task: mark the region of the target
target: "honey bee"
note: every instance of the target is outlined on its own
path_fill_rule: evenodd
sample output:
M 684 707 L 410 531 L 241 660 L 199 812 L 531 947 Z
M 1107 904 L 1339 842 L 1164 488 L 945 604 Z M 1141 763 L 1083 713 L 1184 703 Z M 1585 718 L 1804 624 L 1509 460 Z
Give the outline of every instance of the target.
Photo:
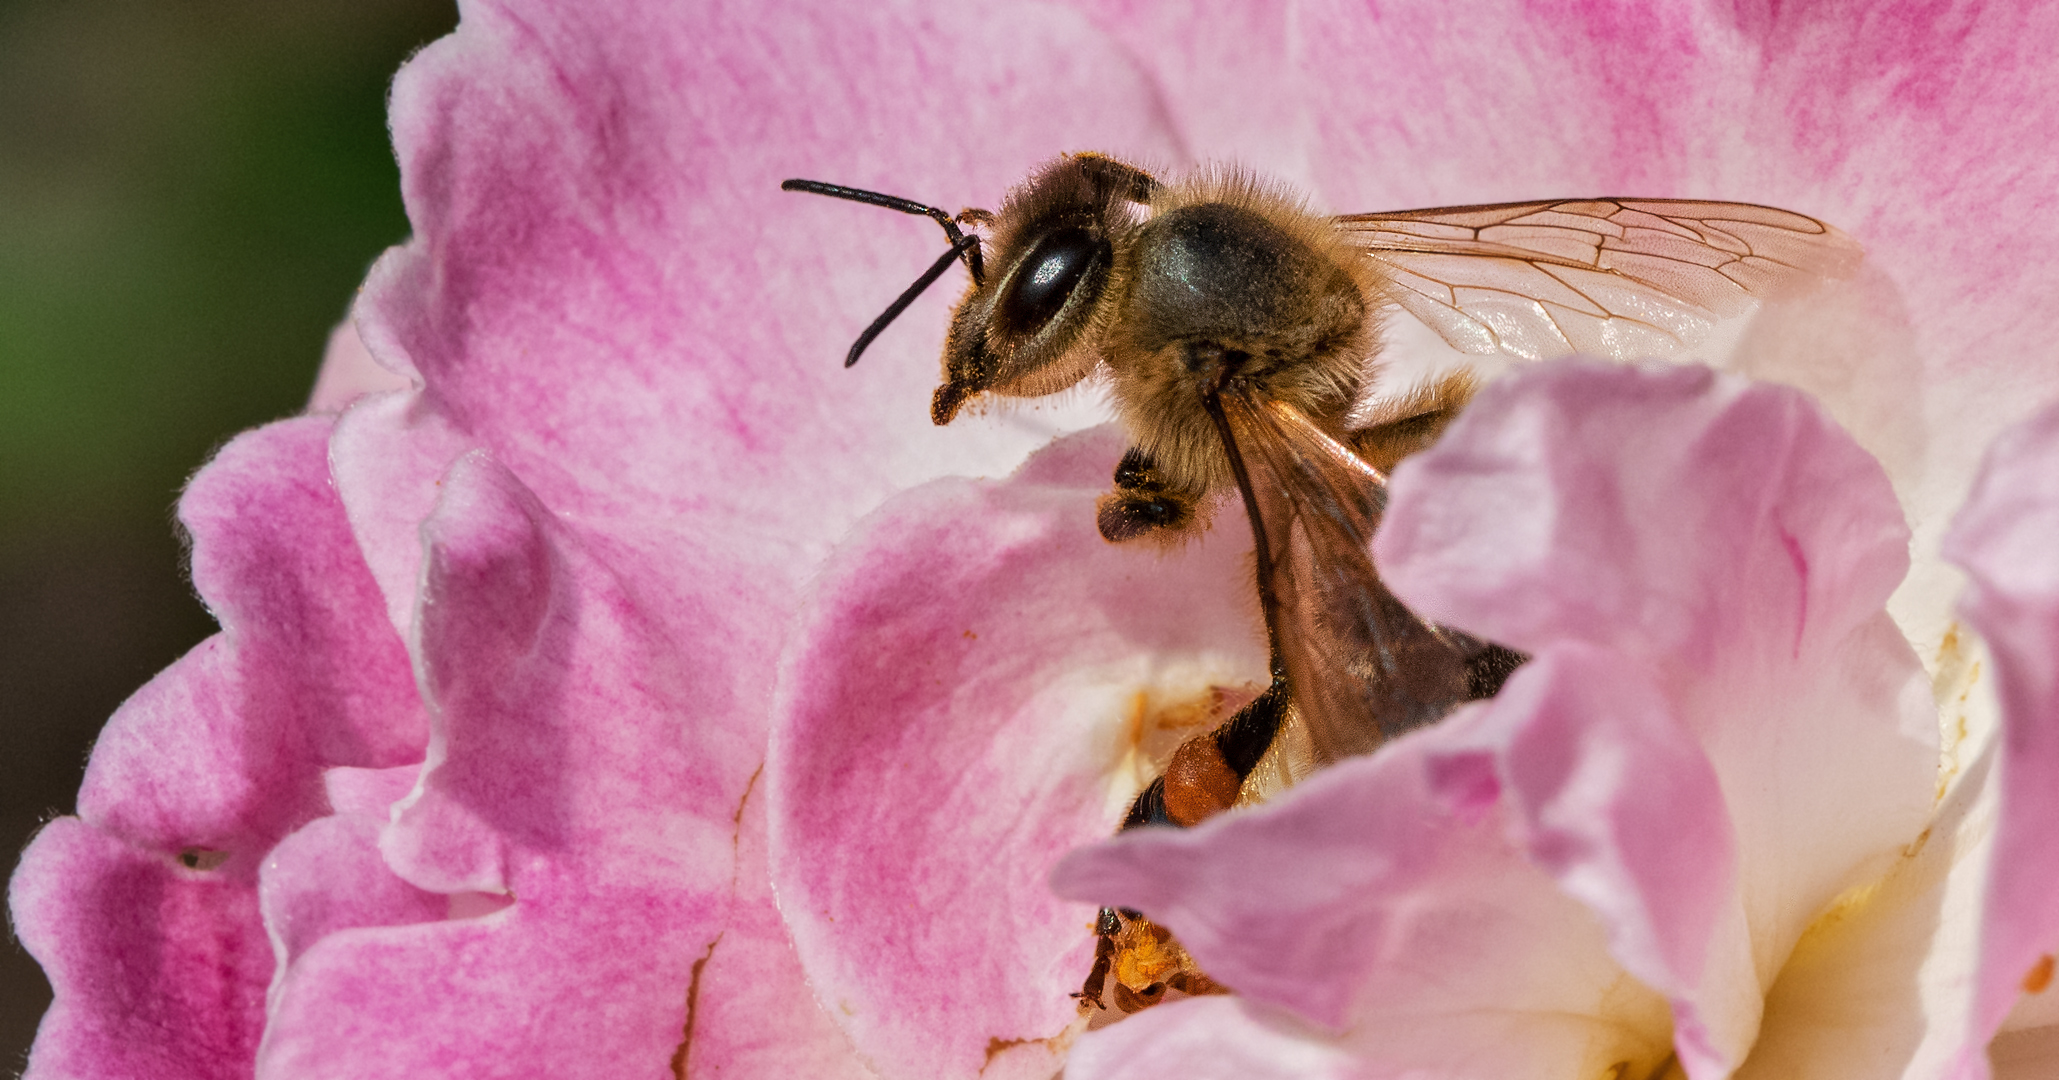
M 951 245 L 851 346 L 847 367 L 917 296 L 961 260 L 972 278 L 951 319 L 931 419 L 945 425 L 975 398 L 1048 396 L 1099 373 L 1132 440 L 1097 511 L 1099 531 L 1111 542 L 1182 535 L 1204 524 L 1210 497 L 1235 488 L 1254 537 L 1256 583 L 1271 655 L 1272 686 L 1218 728 L 1178 746 L 1163 776 L 1136 798 L 1123 826 L 1193 825 L 1227 808 L 1290 719 L 1307 731 L 1316 765 L 1363 752 L 1496 690 L 1524 657 L 1413 615 L 1379 580 L 1369 546 L 1384 506 L 1387 469 L 1433 440 L 1473 393 L 1470 378 L 1456 375 L 1368 410 L 1383 317 L 1405 311 L 1462 352 L 1536 359 L 1576 352 L 1622 359 L 1676 353 L 1716 323 L 1794 281 L 1847 273 L 1860 249 L 1833 226 L 1793 212 L 1737 203 L 1609 198 L 1545 201 L 1325 217 L 1292 196 L 1235 169 L 1204 170 L 1173 184 L 1111 157 L 1081 152 L 1050 162 L 1007 196 L 998 211 L 948 212 L 904 199 L 815 181 L 789 180 L 782 186 L 930 216 L 943 226 Z M 1102 911 L 1092 992 L 1097 1004 L 1119 938 L 1156 941 L 1137 913 Z

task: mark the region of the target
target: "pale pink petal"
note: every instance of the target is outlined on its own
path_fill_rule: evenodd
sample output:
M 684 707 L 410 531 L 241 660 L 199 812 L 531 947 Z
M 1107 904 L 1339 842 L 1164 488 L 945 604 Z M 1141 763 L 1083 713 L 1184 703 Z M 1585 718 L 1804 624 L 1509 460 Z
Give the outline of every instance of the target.
M 1985 905 L 1972 1045 L 1984 1043 L 2043 970 L 2046 995 L 2052 955 L 2059 952 L 2059 846 L 2052 841 L 2053 822 L 2059 821 L 2059 471 L 2059 409 L 2049 409 L 1998 440 L 1979 477 L 1972 500 L 1953 524 L 1946 551 L 1973 579 L 1961 609 L 1991 650 L 2004 717 L 1996 767 L 2000 803 Z
M 1156 704 L 1208 699 L 1213 686 L 1241 689 L 1265 677 L 1262 637 L 1246 581 L 1249 535 L 1234 519 L 1178 553 L 1109 545 L 1096 532 L 1093 508 L 1122 445 L 1107 431 L 1056 443 L 1007 482 L 941 481 L 900 496 L 871 517 L 831 562 L 785 666 L 769 771 L 773 881 L 810 977 L 865 1059 L 886 1076 L 1047 1075 L 1059 1062 L 1047 1041 L 1067 1032 L 1092 955 L 1092 906 L 1058 901 L 1045 890 L 1045 873 L 1066 849 L 1109 835 L 1148 776 L 1135 744 L 1155 736 Z
M 1694 997 L 1721 1055 L 1739 1062 L 1756 1028 L 1759 1003 L 1804 929 L 1842 892 L 1885 872 L 1922 830 L 1934 805 L 1938 739 L 1927 679 L 1882 607 L 1907 565 L 1906 532 L 1881 467 L 1799 394 L 1690 368 L 1630 368 L 1570 360 L 1518 373 L 1485 391 L 1436 447 L 1396 470 L 1389 513 L 1375 544 L 1380 566 L 1402 598 L 1424 614 L 1533 653 L 1559 642 L 1593 642 L 1648 672 L 1713 764 L 1738 846 L 1737 919 L 1712 940 L 1708 971 Z M 1634 861 L 1662 853 L 1623 850 Z M 1652 863 L 1643 880 L 1666 876 Z
M 411 379 L 380 366 L 364 346 L 353 322 L 347 319 L 332 330 L 307 408 L 310 413 L 339 412 L 362 396 L 409 388 Z
M 1690 731 L 1638 661 L 1612 650 L 1568 642 L 1543 649 L 1506 685 L 1485 714 L 1465 727 L 1464 750 L 1433 753 L 1429 766 L 1446 789 L 1459 777 L 1473 802 L 1483 790 L 1477 760 L 1483 754 L 1519 822 L 1514 832 L 1535 865 L 1599 916 L 1609 935 L 1609 950 L 1633 975 L 1673 1000 L 1676 1049 L 1689 1073 L 1715 1075 L 1735 1061 L 1756 1010 L 1749 1005 L 1743 1018 L 1709 1014 L 1699 997 L 1709 961 L 1729 959 L 1711 945 L 1737 931 L 1735 842 L 1713 766 Z
M 1066 1076 L 1096 1080 L 1201 1080 L 1217 1076 L 1262 1080 L 1338 1080 L 1369 1075 L 1347 1050 L 1292 1028 L 1291 1021 L 1260 1016 L 1250 1003 L 1227 997 L 1203 997 L 1171 1002 L 1127 1018 L 1080 1041 L 1067 1061 Z
M 1988 756 L 1981 756 L 1951 788 L 1931 823 L 1882 880 L 1842 897 L 1805 932 L 1767 993 L 1763 1027 L 1735 1080 L 1869 1080 L 1887 1075 L 1914 1078 L 1948 1076 L 1965 1047 L 1980 932 L 1982 878 L 1994 820 Z
M 1498 711 L 1527 713 L 1531 702 L 1497 702 L 1494 709 L 1466 711 L 1373 755 L 1336 765 L 1256 810 L 1224 815 L 1192 830 L 1142 829 L 1067 857 L 1052 878 L 1055 890 L 1075 899 L 1134 907 L 1173 929 L 1209 975 L 1255 1003 L 1288 1009 L 1321 1028 L 1301 1031 L 1350 1050 L 1356 1076 L 1606 1075 L 1620 1061 L 1629 1075 L 1647 1075 L 1670 1054 L 1671 1026 L 1663 997 L 1640 984 L 1609 955 L 1604 925 L 1510 842 L 1495 765 L 1474 769 Z M 1081 1054 L 1124 1076 L 1097 1041 L 1127 1042 L 1126 1021 L 1082 1037 Z M 1296 1032 L 1290 1021 L 1274 1019 L 1257 1024 L 1256 1046 Z M 1242 1042 L 1226 1034 L 1195 1034 L 1182 1040 Z M 1510 682 L 1545 681 L 1550 674 L 1523 672 Z M 1194 1075 L 1229 1077 L 1238 1073 L 1220 1066 Z

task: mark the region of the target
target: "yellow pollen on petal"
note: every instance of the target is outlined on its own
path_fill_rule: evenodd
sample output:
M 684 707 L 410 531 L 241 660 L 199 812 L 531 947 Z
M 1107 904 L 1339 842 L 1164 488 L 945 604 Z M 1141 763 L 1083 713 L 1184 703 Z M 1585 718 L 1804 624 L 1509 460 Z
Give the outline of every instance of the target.
M 1956 621 L 1949 625 L 1938 645 L 1931 667 L 1933 699 L 1937 706 L 1941 737 L 1939 769 L 1935 797 L 1941 803 L 1952 783 L 1979 750 L 1971 718 L 1980 704 L 1974 695 L 1981 694 L 1983 701 L 1992 694 L 1992 688 L 1983 685 L 1983 645 L 1978 638 L 1968 636 Z

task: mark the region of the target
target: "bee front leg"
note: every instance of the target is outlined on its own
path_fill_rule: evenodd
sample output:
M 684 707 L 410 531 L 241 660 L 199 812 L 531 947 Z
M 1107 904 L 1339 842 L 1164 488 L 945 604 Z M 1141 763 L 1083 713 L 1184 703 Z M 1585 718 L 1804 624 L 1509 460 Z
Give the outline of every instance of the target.
M 1069 995 L 1078 1001 L 1080 1010 L 1083 1014 L 1093 1010 L 1105 1010 L 1107 1006 L 1103 1001 L 1107 979 L 1115 953 L 1115 939 L 1122 926 L 1117 909 L 1103 906 L 1098 912 L 1096 926 L 1097 947 L 1094 962 L 1081 990 Z
M 1141 448 L 1131 447 L 1118 464 L 1113 477 L 1115 489 L 1098 502 L 1097 525 L 1104 539 L 1112 543 L 1122 543 L 1144 536 L 1182 529 L 1192 523 L 1199 494 L 1178 489 L 1168 483 L 1152 460 Z

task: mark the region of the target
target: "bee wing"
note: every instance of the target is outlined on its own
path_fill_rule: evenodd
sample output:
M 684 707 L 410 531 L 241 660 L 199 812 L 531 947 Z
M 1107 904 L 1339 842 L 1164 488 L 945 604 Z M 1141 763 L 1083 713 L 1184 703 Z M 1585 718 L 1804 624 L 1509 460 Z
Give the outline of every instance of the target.
M 1489 648 L 1474 638 L 1435 626 L 1412 613 L 1383 585 L 1371 561 L 1369 544 L 1385 504 L 1386 478 L 1287 404 L 1235 391 L 1223 394 L 1222 406 L 1250 481 L 1254 532 L 1270 558 L 1260 560 L 1261 595 L 1272 609 L 1266 613 L 1294 705 L 1314 743 L 1319 762 L 1367 752 L 1386 739 L 1438 719 L 1470 697 L 1467 662 Z
M 1747 204 L 1677 200 L 1589 199 L 1459 207 L 1339 217 L 1335 223 L 1390 274 L 1390 299 L 1462 351 L 1479 354 L 1501 352 L 1532 360 L 1576 352 L 1621 359 L 1673 353 L 1697 341 L 1715 321 L 1735 315 L 1790 281 L 1843 276 L 1857 264 L 1862 250 L 1847 235 L 1821 221 L 1788 211 Z

